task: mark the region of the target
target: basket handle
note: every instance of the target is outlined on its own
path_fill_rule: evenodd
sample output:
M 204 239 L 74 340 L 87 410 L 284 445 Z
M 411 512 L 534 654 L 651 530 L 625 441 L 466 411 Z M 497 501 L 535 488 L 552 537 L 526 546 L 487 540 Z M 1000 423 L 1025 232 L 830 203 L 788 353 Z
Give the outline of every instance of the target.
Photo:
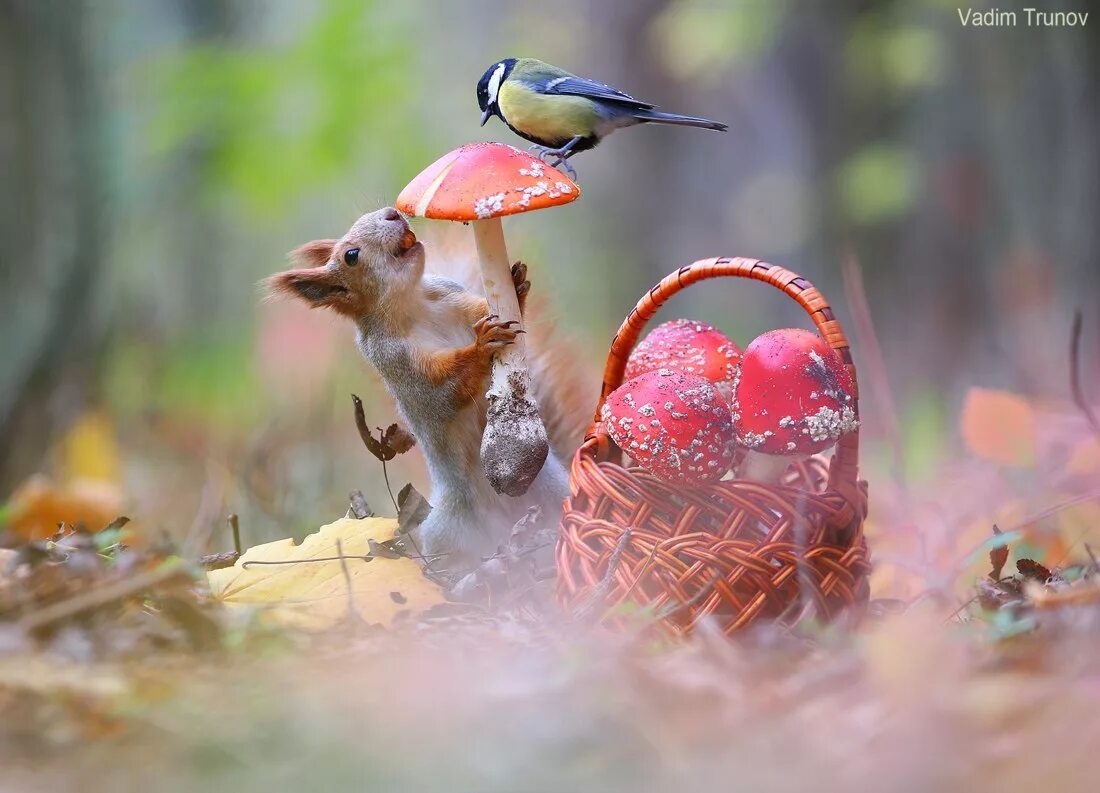
M 705 279 L 727 276 L 753 279 L 772 285 L 796 301 L 810 317 L 819 333 L 840 356 L 852 377 L 854 388 L 852 407 L 858 419 L 858 383 L 848 341 L 830 306 L 817 289 L 806 279 L 784 268 L 753 258 L 703 258 L 665 277 L 645 294 L 627 316 L 613 339 L 605 367 L 601 395 L 587 436 L 594 437 L 602 406 L 608 395 L 622 384 L 627 361 L 646 324 L 668 299 L 683 289 Z M 829 488 L 854 495 L 858 488 L 858 430 L 841 437 L 830 463 Z

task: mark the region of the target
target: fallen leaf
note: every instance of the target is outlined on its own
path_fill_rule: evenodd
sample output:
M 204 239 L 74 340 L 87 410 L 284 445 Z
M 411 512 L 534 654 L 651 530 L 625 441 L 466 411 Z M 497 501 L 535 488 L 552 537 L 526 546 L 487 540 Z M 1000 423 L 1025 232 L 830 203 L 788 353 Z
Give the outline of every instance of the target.
M 1026 579 L 1034 580 L 1039 583 L 1045 583 L 1052 578 L 1052 573 L 1047 567 L 1031 559 L 1018 559 L 1016 565 L 1020 574 Z
M 1006 544 L 1003 544 L 990 549 L 989 554 L 991 569 L 989 576 L 991 580 L 996 581 L 1000 579 L 1002 571 L 1009 557 L 1009 550 Z M 995 523 L 992 530 L 995 536 L 1000 536 L 1004 534 Z
M 403 454 L 412 448 L 415 444 L 415 438 L 406 430 L 400 427 L 397 423 L 393 423 L 383 432 L 381 438 L 383 445 L 394 451 L 397 454 Z
M 379 518 L 356 519 L 344 518 L 322 527 L 299 544 L 286 539 L 251 547 L 232 567 L 208 571 L 207 576 L 213 596 L 230 607 L 268 607 L 270 615 L 279 622 L 308 630 L 324 630 L 340 624 L 348 615 L 349 602 L 365 622 L 389 625 L 400 611 L 418 613 L 444 601 L 441 588 L 424 577 L 418 564 L 409 558 L 361 558 L 370 555 L 371 543 L 384 544 L 394 538 L 398 525 L 396 520 Z M 344 560 L 337 559 L 337 541 L 343 549 Z
M 415 438 L 395 422 L 385 429 L 378 428 L 379 438 L 375 439 L 367 424 L 361 399 L 357 395 L 352 394 L 355 422 L 362 441 L 370 453 L 383 463 L 393 459 L 396 455 L 405 453 L 415 445 Z
M 397 495 L 398 511 L 397 519 L 400 533 L 406 533 L 416 528 L 427 518 L 431 511 L 431 506 L 423 496 L 415 489 L 411 483 L 407 483 Z
M 1030 403 L 1021 396 L 1003 391 L 971 387 L 966 396 L 961 415 L 961 432 L 966 445 L 973 454 L 993 462 L 1011 466 L 1030 467 L 1036 463 L 1036 421 L 1034 411 Z
M 15 535 L 24 539 L 41 539 L 49 537 L 56 532 L 60 523 L 75 525 L 82 523 L 91 530 L 99 530 L 117 518 L 122 511 L 123 500 L 117 488 L 111 483 L 100 480 L 77 480 L 63 486 L 44 476 L 36 475 L 25 481 L 13 494 L 9 503 L 8 524 Z

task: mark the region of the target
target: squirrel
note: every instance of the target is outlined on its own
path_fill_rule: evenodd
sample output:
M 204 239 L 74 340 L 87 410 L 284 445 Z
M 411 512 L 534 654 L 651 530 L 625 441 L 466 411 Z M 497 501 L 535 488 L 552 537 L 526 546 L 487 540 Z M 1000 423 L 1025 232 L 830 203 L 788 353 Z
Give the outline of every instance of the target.
M 328 308 L 356 323 L 358 349 L 380 375 L 425 458 L 431 484 L 432 511 L 418 530 L 419 548 L 425 556 L 447 555 L 447 569 L 455 573 L 474 567 L 506 541 L 514 524 L 534 505 L 540 506 L 544 525 L 557 526 L 568 485 L 562 458 L 577 448 L 584 430 L 585 407 L 576 401 L 586 393 L 562 352 L 539 348 L 537 337 L 529 343 L 528 361 L 536 400 L 551 443 L 551 454 L 524 497 L 514 498 L 494 492 L 480 467 L 480 446 L 486 420 L 486 393 L 495 353 L 513 342 L 520 330 L 490 314 L 486 299 L 455 280 L 425 271 L 427 252 L 399 211 L 388 207 L 361 216 L 342 238 L 311 241 L 291 252 L 290 260 L 301 267 L 271 276 L 265 281 L 271 294 L 292 296 L 314 307 Z M 526 265 L 517 261 L 511 269 L 522 317 L 531 286 Z

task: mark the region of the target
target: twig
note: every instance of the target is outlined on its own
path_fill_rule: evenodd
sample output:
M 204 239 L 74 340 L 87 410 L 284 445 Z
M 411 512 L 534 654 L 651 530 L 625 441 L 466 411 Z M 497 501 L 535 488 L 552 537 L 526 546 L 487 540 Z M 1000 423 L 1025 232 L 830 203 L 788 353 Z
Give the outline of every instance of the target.
M 848 250 L 842 257 L 842 273 L 845 293 L 852 316 L 856 335 L 862 350 L 867 374 L 883 425 L 884 430 L 893 448 L 893 465 L 895 479 L 904 491 L 906 475 L 905 451 L 901 435 L 899 419 L 882 352 L 874 326 L 865 290 L 861 267 L 854 251 Z
M 610 589 L 612 580 L 617 569 L 626 546 L 632 536 L 633 532 L 631 528 L 627 528 L 620 537 L 608 561 L 608 567 L 600 581 L 585 600 L 575 611 L 573 617 L 574 622 L 585 622 L 597 608 L 602 605 Z
M 326 557 L 314 557 L 306 559 L 288 560 L 250 560 L 242 564 L 242 569 L 247 569 L 252 566 L 271 566 L 321 562 L 336 561 L 343 561 L 347 559 L 353 559 L 366 562 L 373 561 L 375 557 L 369 554 L 361 555 L 352 555 L 346 556 L 340 553 L 339 555 Z
M 242 553 L 242 547 L 240 538 L 239 521 L 237 513 L 230 513 L 227 518 L 228 523 L 231 529 L 235 553 L 239 557 Z
M 682 602 L 668 605 L 656 612 L 650 624 L 667 619 L 678 611 L 691 608 L 712 592 L 718 581 L 722 579 L 722 573 L 719 571 L 712 576 L 709 582 L 687 600 Z
M 632 582 L 630 586 L 619 599 L 624 600 L 630 596 L 652 564 L 658 549 L 661 543 L 653 543 L 650 553 Z
M 281 560 L 250 560 L 242 564 L 242 568 L 246 569 L 252 566 L 265 566 L 288 565 L 320 562 L 354 560 L 369 562 L 379 557 L 368 553 L 363 555 L 342 555 L 323 557 L 313 557 L 305 559 Z M 405 554 L 406 558 L 415 559 L 427 559 L 434 560 L 442 557 L 447 554 L 415 556 Z
M 237 562 L 240 557 L 239 553 L 235 551 L 219 553 L 205 555 L 199 558 L 198 564 L 208 571 L 222 569 L 233 566 Z
M 956 608 L 944 621 L 946 623 L 959 618 L 963 611 L 980 598 L 980 594 L 975 594 Z
M 351 576 L 346 562 L 346 558 L 342 552 L 342 543 L 340 538 L 336 538 L 335 545 L 342 572 L 347 589 L 347 599 L 348 619 L 351 620 L 357 618 L 362 621 L 362 615 L 355 609 Z
M 1090 573 L 1094 575 L 1100 573 L 1100 562 L 1094 552 L 1089 543 L 1084 543 L 1084 547 L 1091 561 L 1091 566 Z
M 1071 332 L 1070 347 L 1070 386 L 1073 400 L 1096 436 L 1100 439 L 1100 421 L 1085 398 L 1081 382 L 1080 369 L 1080 342 L 1082 333 L 1083 317 L 1081 310 L 1077 310 L 1074 314 Z
M 381 463 L 384 477 L 384 482 L 385 484 L 392 503 L 397 512 L 399 509 L 396 499 L 393 494 L 389 479 L 388 478 L 388 471 L 386 461 L 382 459 Z
M 227 515 L 227 522 L 232 532 L 234 551 L 208 554 L 199 557 L 198 564 L 208 571 L 222 569 L 233 566 L 238 561 L 242 554 L 238 516 L 234 513 Z

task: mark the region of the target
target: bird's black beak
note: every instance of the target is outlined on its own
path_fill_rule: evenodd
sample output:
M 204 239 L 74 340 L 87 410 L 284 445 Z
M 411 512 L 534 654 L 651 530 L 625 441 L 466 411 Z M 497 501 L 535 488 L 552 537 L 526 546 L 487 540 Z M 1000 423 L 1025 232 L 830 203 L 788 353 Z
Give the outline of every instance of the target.
M 493 114 L 493 110 L 490 106 L 489 108 L 485 109 L 481 117 L 480 126 L 484 126 Z

